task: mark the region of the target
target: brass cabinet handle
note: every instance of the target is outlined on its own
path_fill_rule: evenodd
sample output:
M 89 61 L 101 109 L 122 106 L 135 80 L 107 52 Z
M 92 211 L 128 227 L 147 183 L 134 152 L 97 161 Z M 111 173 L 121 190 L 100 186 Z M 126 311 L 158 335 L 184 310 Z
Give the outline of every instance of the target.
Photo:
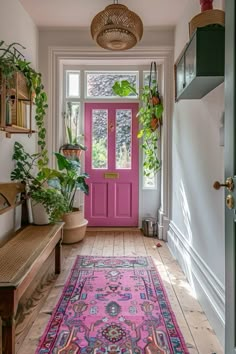
M 228 179 L 227 177 L 225 184 L 222 184 L 218 181 L 214 182 L 213 187 L 214 188 L 217 190 L 218 190 L 222 187 L 226 187 L 229 191 L 233 191 L 234 187 L 234 183 L 232 178 L 230 176 Z

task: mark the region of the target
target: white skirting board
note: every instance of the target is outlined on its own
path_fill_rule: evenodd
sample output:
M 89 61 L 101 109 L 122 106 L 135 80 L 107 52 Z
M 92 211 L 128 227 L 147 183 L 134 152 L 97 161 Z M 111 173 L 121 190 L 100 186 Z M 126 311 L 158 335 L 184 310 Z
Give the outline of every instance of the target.
M 190 284 L 194 284 L 194 287 L 197 298 L 203 309 L 221 344 L 224 345 L 225 310 L 225 291 L 224 286 L 199 255 L 174 224 L 172 221 L 169 226 L 168 237 L 168 246 L 174 258 L 178 261 Z

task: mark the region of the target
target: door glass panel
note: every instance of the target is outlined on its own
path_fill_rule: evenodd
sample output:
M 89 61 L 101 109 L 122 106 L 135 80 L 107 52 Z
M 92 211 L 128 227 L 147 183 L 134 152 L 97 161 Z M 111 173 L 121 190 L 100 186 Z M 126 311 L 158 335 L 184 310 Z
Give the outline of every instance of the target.
M 132 140 L 132 110 L 128 109 L 124 109 L 122 110 L 116 110 L 116 168 L 119 169 L 131 169 L 131 162 Z
M 72 71 L 67 71 L 67 90 L 66 94 L 67 98 L 74 97 L 80 97 L 80 92 L 79 88 L 80 82 L 80 72 L 76 71 L 70 72 Z
M 93 110 L 92 113 L 92 168 L 97 169 L 107 169 L 108 161 L 108 111 L 106 110 Z

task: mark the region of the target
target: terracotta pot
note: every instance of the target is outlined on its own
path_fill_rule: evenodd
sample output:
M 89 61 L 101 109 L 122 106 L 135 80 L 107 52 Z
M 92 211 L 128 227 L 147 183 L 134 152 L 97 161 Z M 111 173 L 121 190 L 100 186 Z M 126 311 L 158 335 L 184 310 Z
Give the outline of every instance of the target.
M 72 211 L 74 212 L 67 213 L 63 215 L 63 220 L 65 224 L 63 228 L 63 243 L 68 244 L 75 243 L 80 241 L 84 238 L 88 222 L 85 218 L 84 220 L 84 215 L 82 211 Z
M 213 8 L 213 0 L 200 0 L 201 9 L 201 13 L 202 12 L 209 10 L 212 10 Z
M 159 124 L 159 119 L 155 117 L 154 116 L 151 120 L 150 124 L 152 132 L 153 131 L 154 131 L 158 128 Z
M 80 157 L 82 150 L 72 149 L 63 149 L 61 150 L 64 156 L 68 158 L 72 158 L 73 159 L 75 157 L 80 158 Z
M 66 157 L 70 159 L 74 159 L 75 157 L 80 158 L 82 150 L 80 146 L 75 144 L 76 145 L 70 144 L 66 144 L 62 146 L 61 146 L 59 150 L 60 154 L 62 151 L 62 154 Z
M 152 104 L 154 105 L 158 105 L 160 103 L 160 99 L 156 96 L 153 96 L 152 99 Z

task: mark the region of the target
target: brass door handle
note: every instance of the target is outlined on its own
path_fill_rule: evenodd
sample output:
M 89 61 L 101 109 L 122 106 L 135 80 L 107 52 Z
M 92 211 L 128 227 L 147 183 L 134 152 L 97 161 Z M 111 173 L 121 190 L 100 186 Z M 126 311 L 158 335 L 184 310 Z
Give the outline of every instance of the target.
M 228 179 L 227 177 L 225 184 L 222 184 L 218 181 L 214 182 L 213 187 L 214 188 L 217 190 L 218 190 L 222 187 L 226 187 L 229 191 L 233 191 L 234 187 L 234 183 L 232 178 L 230 176 Z

